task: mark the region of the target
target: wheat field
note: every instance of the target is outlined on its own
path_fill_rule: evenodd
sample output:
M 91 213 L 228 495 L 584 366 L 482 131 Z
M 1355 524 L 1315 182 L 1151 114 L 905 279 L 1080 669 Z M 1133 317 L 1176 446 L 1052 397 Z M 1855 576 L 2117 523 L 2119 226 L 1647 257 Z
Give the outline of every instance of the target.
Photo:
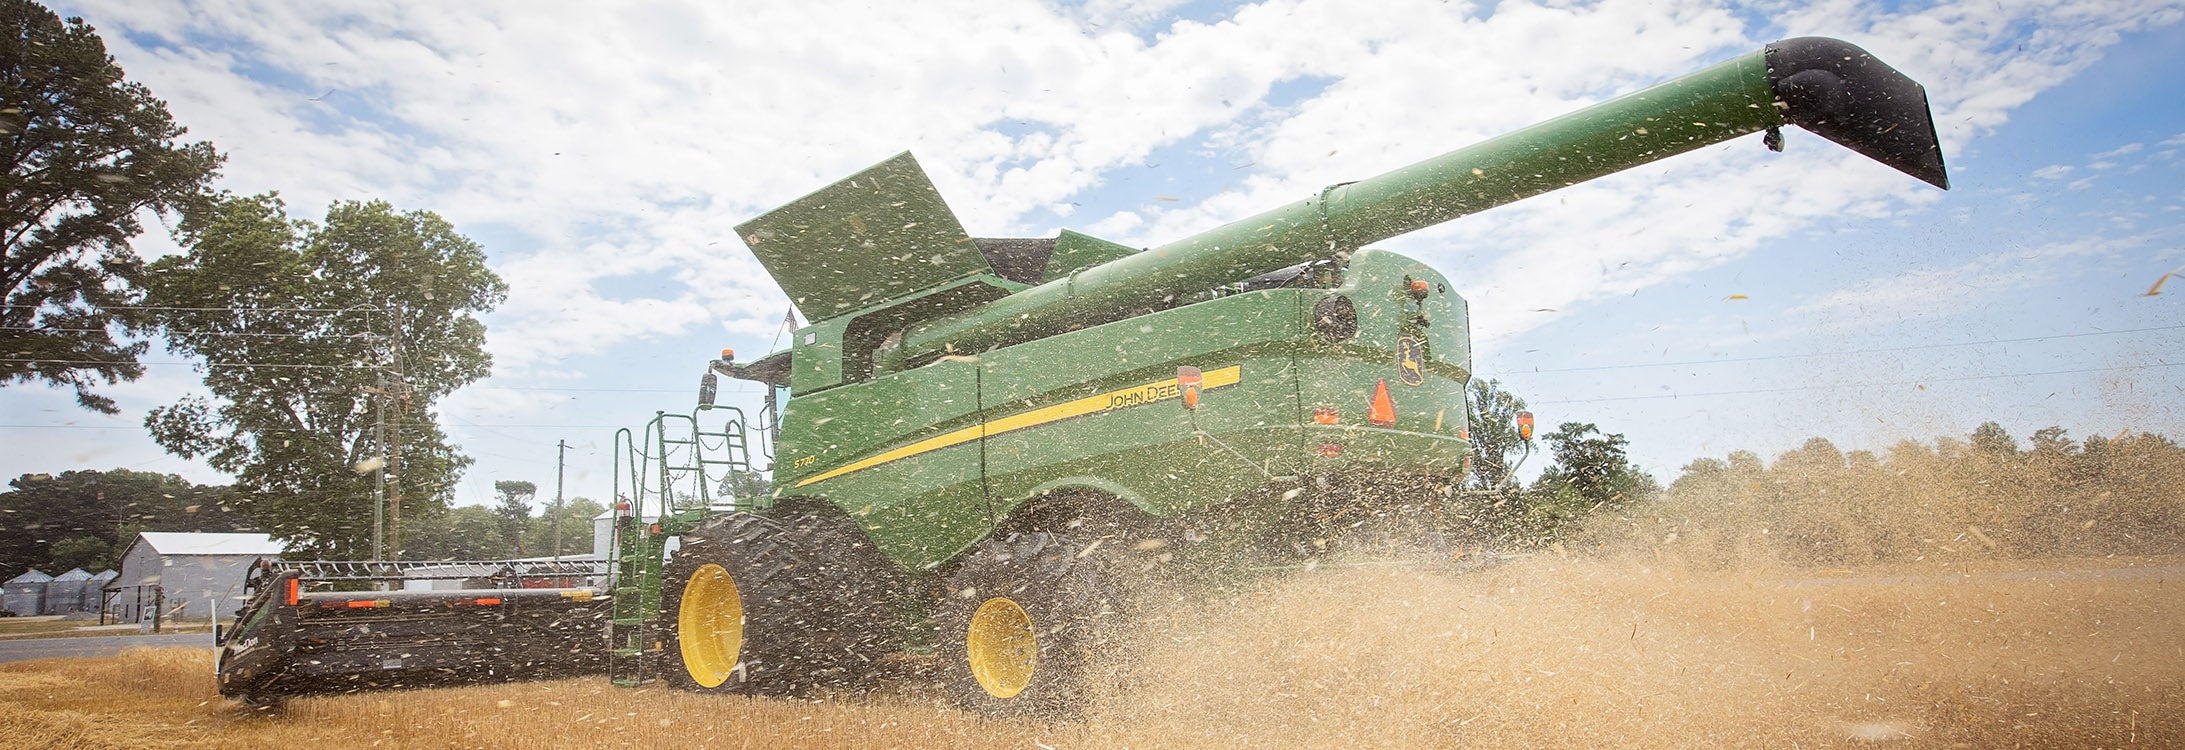
M 0 734 L 10 746 L 65 748 L 347 748 L 807 747 L 811 748 L 1346 747 L 2185 747 L 2185 559 L 2106 558 L 1856 570 L 1683 570 L 1646 559 L 1544 556 L 1462 576 L 1396 564 L 1298 572 L 1215 597 L 1179 597 L 1139 624 L 1133 658 L 1118 661 L 1084 721 L 1060 724 L 988 720 L 956 711 L 912 680 L 864 694 L 805 700 L 700 696 L 655 688 L 617 689 L 600 678 L 304 698 L 276 711 L 256 711 L 217 698 L 206 651 L 139 649 L 109 658 L 0 664 Z

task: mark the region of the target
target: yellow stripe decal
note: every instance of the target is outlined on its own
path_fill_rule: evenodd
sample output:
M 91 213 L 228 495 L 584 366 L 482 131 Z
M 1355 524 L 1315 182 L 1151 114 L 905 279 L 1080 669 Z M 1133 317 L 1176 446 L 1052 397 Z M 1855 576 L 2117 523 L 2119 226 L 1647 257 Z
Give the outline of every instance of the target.
M 800 488 L 821 481 L 939 449 L 1070 418 L 1171 400 L 1181 396 L 1177 378 L 1170 379 L 1136 386 L 1037 409 L 949 432 L 862 459 L 797 482 L 794 487 Z M 1204 372 L 1202 382 L 1202 391 L 1235 385 L 1241 381 L 1241 366 L 1233 365 L 1225 368 Z

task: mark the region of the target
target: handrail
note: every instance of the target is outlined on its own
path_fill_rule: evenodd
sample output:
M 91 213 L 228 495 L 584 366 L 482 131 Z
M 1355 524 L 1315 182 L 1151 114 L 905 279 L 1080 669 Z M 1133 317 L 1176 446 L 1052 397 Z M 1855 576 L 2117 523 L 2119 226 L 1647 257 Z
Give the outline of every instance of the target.
M 530 578 L 590 577 L 605 575 L 606 561 L 565 559 L 561 560 L 382 561 L 268 561 L 264 563 L 266 573 L 276 574 L 293 571 L 306 581 L 452 580 L 494 577 L 498 575 L 513 576 L 519 580 Z

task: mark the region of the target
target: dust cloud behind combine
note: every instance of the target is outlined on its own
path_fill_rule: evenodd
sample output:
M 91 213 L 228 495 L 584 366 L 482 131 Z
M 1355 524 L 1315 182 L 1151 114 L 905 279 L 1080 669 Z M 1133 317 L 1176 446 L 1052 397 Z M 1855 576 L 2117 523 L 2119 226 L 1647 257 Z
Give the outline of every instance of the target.
M 1116 672 L 1081 723 L 983 720 L 952 709 L 916 674 L 869 693 L 816 701 L 708 697 L 658 689 L 615 689 L 600 678 L 298 699 L 280 714 L 258 715 L 214 696 L 206 654 L 138 651 L 113 660 L 0 665 L 0 733 L 34 745 L 68 748 L 369 746 L 518 748 L 712 746 L 889 747 L 2178 747 L 2185 743 L 2185 451 L 2160 437 L 2126 436 L 2063 449 L 1980 453 L 1977 442 L 1902 446 L 1885 457 L 1841 454 L 1821 443 L 1765 463 L 1739 454 L 1678 481 L 1667 496 L 1596 515 L 1586 527 L 1528 555 L 1467 573 L 1412 561 L 1364 558 L 1265 577 L 1218 595 L 1172 592 L 1132 628 L 1132 652 L 1107 663 Z
M 1155 744 L 1214 746 L 1412 746 L 1821 747 L 1878 743 L 1908 747 L 2185 746 L 2185 451 L 2159 435 L 2130 434 L 2077 443 L 2045 430 L 2026 451 L 1998 432 L 1894 447 L 1886 456 L 1840 452 L 1819 439 L 1766 465 L 1750 453 L 1697 463 L 1662 497 L 1602 513 L 1562 541 L 1509 563 L 1459 576 L 1396 562 L 1325 568 L 1267 580 L 1228 600 L 1177 604 L 1141 630 L 1142 657 L 1090 726 Z
M 1126 693 L 1109 696 L 1090 725 L 1095 731 L 1179 746 L 1404 746 L 1825 747 L 1847 742 L 1896 740 L 1904 746 L 2176 746 L 2185 733 L 2185 560 L 2076 560 L 2043 566 L 1843 572 L 1772 570 L 1676 571 L 1633 558 L 1563 558 L 1550 554 L 1457 578 L 1412 567 L 1366 567 L 1302 573 L 1271 581 L 1229 602 L 1181 606 L 1146 628 L 1145 653 Z M 2068 565 L 2072 573 L 2035 572 Z

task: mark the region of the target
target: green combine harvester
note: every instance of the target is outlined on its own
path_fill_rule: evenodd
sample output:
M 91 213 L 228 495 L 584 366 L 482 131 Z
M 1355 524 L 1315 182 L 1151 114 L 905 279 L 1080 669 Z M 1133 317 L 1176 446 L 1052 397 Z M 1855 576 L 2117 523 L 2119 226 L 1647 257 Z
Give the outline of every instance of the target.
M 900 155 L 738 226 L 738 233 L 808 320 L 788 349 L 752 361 L 716 360 L 711 370 L 764 385 L 773 459 L 771 492 L 732 500 L 669 490 L 677 476 L 706 476 L 705 465 L 749 471 L 741 411 L 712 433 L 697 427 L 710 410 L 658 419 L 633 446 L 619 563 L 611 672 L 624 685 L 659 677 L 693 691 L 770 694 L 852 683 L 890 653 L 930 648 L 947 688 L 965 708 L 995 714 L 1059 715 L 1081 706 L 1088 680 L 1114 664 L 1113 635 L 1144 587 L 1311 559 L 1366 528 L 1458 533 L 1475 500 L 1456 490 L 1468 465 L 1467 384 L 1472 374 L 1466 302 L 1439 271 L 1371 243 L 1757 131 L 1778 151 L 1784 125 L 1796 125 L 1945 190 L 1946 174 L 1923 87 L 1855 46 L 1833 39 L 1797 38 L 1620 98 L 1158 247 L 1138 249 L 1065 230 L 1052 239 L 972 238 L 908 154 Z M 702 446 L 734 439 L 745 460 L 705 458 Z

